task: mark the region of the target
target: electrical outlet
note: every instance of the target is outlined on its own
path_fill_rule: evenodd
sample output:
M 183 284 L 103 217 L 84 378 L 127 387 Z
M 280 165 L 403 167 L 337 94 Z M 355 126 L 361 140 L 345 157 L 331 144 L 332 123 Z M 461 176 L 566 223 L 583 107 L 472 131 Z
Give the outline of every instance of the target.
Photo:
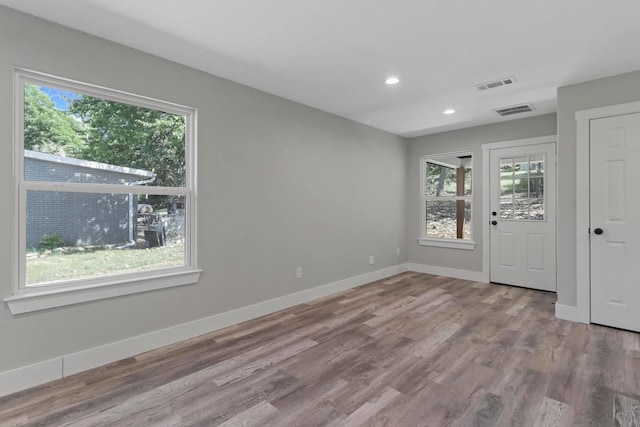
M 296 272 L 296 278 L 298 279 L 302 278 L 302 267 L 297 267 Z
M 374 264 L 375 260 L 373 255 L 370 255 L 369 258 L 369 264 Z

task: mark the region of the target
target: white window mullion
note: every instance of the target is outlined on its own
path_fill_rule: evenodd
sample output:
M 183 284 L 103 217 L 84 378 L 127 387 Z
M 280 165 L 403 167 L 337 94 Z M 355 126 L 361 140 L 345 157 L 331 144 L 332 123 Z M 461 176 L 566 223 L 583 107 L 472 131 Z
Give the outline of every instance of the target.
M 15 217 L 13 235 L 13 247 L 17 249 L 13 251 L 13 266 L 14 270 L 12 275 L 14 292 L 19 292 L 26 282 L 25 276 L 26 254 L 26 241 L 24 237 L 26 228 L 26 216 L 21 214 L 26 211 L 26 189 L 21 185 L 24 174 L 24 165 L 23 160 L 24 146 L 23 142 L 24 138 L 24 82 L 17 77 L 14 81 L 14 99 L 16 111 L 14 114 L 14 160 L 13 164 L 14 170 L 14 190 L 15 204 L 14 213 Z
M 188 188 L 180 187 L 165 187 L 143 186 L 132 186 L 113 184 L 93 184 L 39 181 L 22 181 L 21 186 L 29 191 L 73 192 L 78 193 L 89 193 L 102 194 L 106 193 L 123 194 L 145 194 L 186 196 L 189 192 Z
M 24 288 L 26 283 L 26 226 L 27 220 L 26 215 L 18 215 L 17 220 L 18 224 L 16 234 L 18 250 L 17 258 L 15 267 L 17 267 L 17 282 L 13 284 L 15 289 L 19 290 Z M 18 204 L 17 202 L 19 212 L 26 212 L 26 188 L 20 187 L 17 192 L 18 196 Z
M 426 198 L 425 196 L 425 201 L 456 201 L 461 200 L 470 201 L 472 198 L 472 196 L 427 196 Z

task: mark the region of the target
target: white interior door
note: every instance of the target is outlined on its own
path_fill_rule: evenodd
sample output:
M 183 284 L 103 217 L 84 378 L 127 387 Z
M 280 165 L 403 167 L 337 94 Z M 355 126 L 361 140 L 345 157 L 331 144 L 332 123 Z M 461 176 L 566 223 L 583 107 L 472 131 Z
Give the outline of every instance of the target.
M 591 322 L 640 331 L 640 194 L 637 187 L 640 183 L 640 169 L 636 163 L 640 156 L 640 113 L 590 120 L 590 180 L 591 312 Z
M 556 292 L 556 161 L 555 142 L 508 148 L 492 149 L 490 153 L 490 272 L 490 280 L 494 282 Z

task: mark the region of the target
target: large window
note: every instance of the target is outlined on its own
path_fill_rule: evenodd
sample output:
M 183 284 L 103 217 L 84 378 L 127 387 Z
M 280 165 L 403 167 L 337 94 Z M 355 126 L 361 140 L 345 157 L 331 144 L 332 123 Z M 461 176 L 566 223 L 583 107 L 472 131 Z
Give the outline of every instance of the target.
M 16 74 L 16 226 L 15 295 L 6 300 L 14 313 L 195 282 L 197 278 L 195 251 L 195 178 L 193 161 L 195 109 L 33 72 L 18 70 Z M 55 295 L 58 302 L 48 302 L 47 295 Z
M 423 245 L 448 247 L 466 249 L 473 249 L 471 213 L 472 209 L 472 157 L 470 153 L 456 153 L 421 157 L 422 233 L 419 243 Z

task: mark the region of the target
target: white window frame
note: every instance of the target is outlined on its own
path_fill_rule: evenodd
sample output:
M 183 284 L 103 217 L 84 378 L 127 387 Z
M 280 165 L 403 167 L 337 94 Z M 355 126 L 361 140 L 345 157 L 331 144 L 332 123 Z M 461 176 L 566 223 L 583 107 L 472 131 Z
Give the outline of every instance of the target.
M 196 143 L 197 109 L 116 90 L 72 80 L 30 70 L 14 68 L 14 210 L 12 279 L 13 285 L 13 295 L 4 299 L 13 315 L 51 308 L 171 287 L 197 283 L 201 270 L 197 269 L 196 238 Z M 24 83 L 54 87 L 86 95 L 180 115 L 186 117 L 185 130 L 185 187 L 141 187 L 108 184 L 24 181 Z M 184 196 L 186 214 L 185 237 L 185 266 L 164 268 L 145 271 L 115 274 L 98 277 L 68 280 L 53 284 L 26 286 L 26 194 L 28 190 L 97 193 L 124 193 L 129 194 L 150 194 Z
M 454 249 L 471 250 L 475 250 L 476 242 L 472 240 L 475 233 L 475 226 L 473 223 L 473 212 L 474 206 L 473 193 L 475 177 L 474 162 L 474 156 L 472 152 L 468 151 L 456 152 L 432 154 L 420 156 L 420 177 L 421 223 L 421 234 L 418 241 L 421 246 L 428 246 Z M 434 198 L 426 196 L 426 165 L 427 161 L 438 164 L 438 158 L 453 157 L 458 157 L 461 156 L 471 156 L 472 182 L 472 194 L 467 196 L 449 196 L 445 199 L 453 201 L 462 200 L 470 202 L 471 206 L 471 239 L 444 238 L 437 238 L 427 237 L 426 222 L 426 202 Z

